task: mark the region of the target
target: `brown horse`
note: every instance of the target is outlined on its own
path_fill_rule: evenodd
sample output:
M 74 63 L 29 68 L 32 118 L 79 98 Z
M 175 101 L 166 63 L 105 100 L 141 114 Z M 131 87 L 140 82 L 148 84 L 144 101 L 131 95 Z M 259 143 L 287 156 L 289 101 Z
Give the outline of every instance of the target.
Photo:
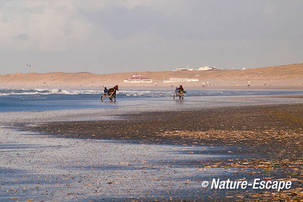
M 108 97 L 111 102 L 116 102 L 116 91 L 120 90 L 118 89 L 118 85 L 115 85 L 114 87 L 107 90 L 107 92 L 103 92 L 105 93 L 101 96 L 101 102 L 103 102 L 105 97 Z

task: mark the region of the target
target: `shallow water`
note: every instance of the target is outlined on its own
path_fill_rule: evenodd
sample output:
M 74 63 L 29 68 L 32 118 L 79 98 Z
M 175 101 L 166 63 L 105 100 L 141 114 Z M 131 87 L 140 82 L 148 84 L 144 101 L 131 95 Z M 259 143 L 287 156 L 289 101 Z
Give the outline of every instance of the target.
M 120 91 L 115 104 L 108 101 L 101 103 L 98 94 L 93 94 L 96 92 L 92 90 L 90 91 L 72 91 L 75 94 L 59 92 L 47 93 L 35 92 L 30 94 L 19 91 L 0 96 L 0 123 L 10 124 L 16 122 L 28 122 L 33 123 L 53 121 L 75 121 L 92 120 L 119 119 L 118 115 L 130 113 L 138 113 L 148 111 L 186 110 L 191 110 L 205 108 L 211 108 L 233 106 L 263 105 L 266 104 L 286 104 L 303 103 L 303 98 L 285 98 L 271 97 L 266 95 L 302 95 L 302 91 L 285 91 L 274 90 L 270 91 L 256 90 L 247 91 L 245 90 L 194 90 L 188 92 L 183 102 L 175 101 L 171 96 L 171 91 L 159 90 L 152 91 L 136 90 Z
M 118 103 L 114 105 L 107 102 L 100 104 L 100 90 L 61 90 L 57 89 L 49 90 L 36 89 L 30 90 L 14 90 L 12 89 L 8 90 L 2 89 L 0 92 L 0 112 L 18 112 L 22 111 L 27 112 L 48 111 L 53 110 L 65 110 L 88 109 L 107 109 L 126 108 L 134 106 L 153 107 L 165 104 L 172 105 L 172 95 L 173 91 L 169 90 L 122 90 L 118 92 Z M 190 103 L 199 101 L 206 102 L 213 102 L 215 96 L 223 99 L 226 97 L 246 97 L 270 95 L 292 95 L 303 94 L 303 91 L 271 90 L 188 90 L 186 96 L 187 105 L 191 104 L 195 105 L 197 103 Z M 225 104 L 223 102 L 217 104 Z

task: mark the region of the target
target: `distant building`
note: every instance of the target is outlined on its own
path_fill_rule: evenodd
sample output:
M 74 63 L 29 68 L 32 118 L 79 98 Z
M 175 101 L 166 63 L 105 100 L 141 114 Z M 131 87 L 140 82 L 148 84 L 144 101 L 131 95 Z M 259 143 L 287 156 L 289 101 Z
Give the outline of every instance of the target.
M 153 82 L 152 79 L 143 77 L 140 75 L 132 75 L 132 77 L 128 79 L 124 80 L 124 83 L 131 83 L 135 84 L 144 83 L 151 83 Z
M 180 68 L 176 68 L 175 72 L 176 71 L 192 71 L 195 69 L 191 68 L 182 67 Z
M 199 79 L 185 78 L 170 78 L 167 80 L 163 80 L 163 83 L 176 83 L 191 82 L 199 82 Z
M 202 66 L 204 67 L 200 67 L 199 66 L 198 71 L 205 71 L 212 70 L 216 70 L 216 67 L 210 66 Z

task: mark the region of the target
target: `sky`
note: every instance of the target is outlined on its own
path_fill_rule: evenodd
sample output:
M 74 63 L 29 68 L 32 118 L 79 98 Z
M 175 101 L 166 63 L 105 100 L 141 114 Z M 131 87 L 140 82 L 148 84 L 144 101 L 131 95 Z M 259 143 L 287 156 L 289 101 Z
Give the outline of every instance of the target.
M 82 72 L 105 73 L 172 70 L 177 67 L 196 67 L 208 65 L 224 68 L 260 67 L 273 65 L 290 64 L 303 62 L 303 0 L 162 0 L 0 0 L 0 74 L 23 72 Z

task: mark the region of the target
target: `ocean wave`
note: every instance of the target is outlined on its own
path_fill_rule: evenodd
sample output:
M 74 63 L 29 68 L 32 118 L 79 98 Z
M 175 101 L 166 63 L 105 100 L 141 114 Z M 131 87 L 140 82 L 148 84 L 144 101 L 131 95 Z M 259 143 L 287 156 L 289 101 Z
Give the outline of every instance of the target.
M 86 90 L 80 89 L 82 90 L 76 90 L 56 89 L 3 89 L 1 90 L 0 91 L 0 96 L 22 95 L 98 95 L 104 92 L 102 91 L 104 90 Z M 117 92 L 118 95 L 124 97 L 142 97 L 140 96 L 147 97 L 163 97 L 168 96 L 172 94 L 172 91 L 164 91 L 158 90 L 160 91 L 154 90 L 122 90 Z
M 0 96 L 19 95 L 52 95 L 50 94 L 59 95 L 61 94 L 66 95 L 71 95 L 90 94 L 96 94 L 100 93 L 100 90 L 74 90 L 56 89 L 4 89 L 0 90 Z

